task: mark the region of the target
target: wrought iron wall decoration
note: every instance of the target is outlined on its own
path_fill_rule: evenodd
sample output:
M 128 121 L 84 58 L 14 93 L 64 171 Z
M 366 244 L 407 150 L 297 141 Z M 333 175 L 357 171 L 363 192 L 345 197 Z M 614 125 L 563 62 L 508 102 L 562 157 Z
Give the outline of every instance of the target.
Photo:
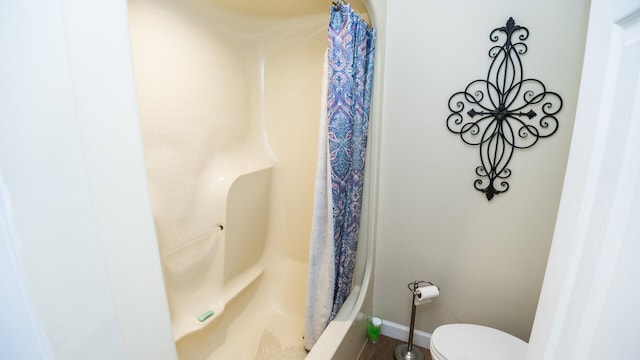
M 447 127 L 451 132 L 459 134 L 464 143 L 479 146 L 481 165 L 476 168 L 476 175 L 480 177 L 474 181 L 474 187 L 485 194 L 488 200 L 509 189 L 509 183 L 505 180 L 511 176 L 511 171 L 508 167 L 515 150 L 529 148 L 536 144 L 539 139 L 553 135 L 558 130 L 558 120 L 555 115 L 562 109 L 562 99 L 557 93 L 548 91 L 543 83 L 537 79 L 524 79 L 521 57 L 528 50 L 523 41 L 529 37 L 529 30 L 525 27 L 515 24 L 514 18 L 509 18 L 505 26 L 494 29 L 489 36 L 492 42 L 502 44 L 493 46 L 488 53 L 492 59 L 486 80 L 475 80 L 468 84 L 465 90 L 453 94 L 449 99 L 448 106 L 451 112 L 447 119 Z

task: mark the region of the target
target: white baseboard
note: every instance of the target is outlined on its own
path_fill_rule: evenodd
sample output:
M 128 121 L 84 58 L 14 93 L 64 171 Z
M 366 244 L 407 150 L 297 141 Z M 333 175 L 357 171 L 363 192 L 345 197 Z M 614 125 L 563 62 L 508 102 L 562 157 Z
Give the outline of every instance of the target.
M 381 327 L 381 334 L 392 338 L 407 342 L 409 337 L 409 327 L 391 322 L 383 319 L 383 323 Z M 423 331 L 418 330 L 414 330 L 413 344 L 421 347 L 429 349 L 430 345 L 431 334 Z

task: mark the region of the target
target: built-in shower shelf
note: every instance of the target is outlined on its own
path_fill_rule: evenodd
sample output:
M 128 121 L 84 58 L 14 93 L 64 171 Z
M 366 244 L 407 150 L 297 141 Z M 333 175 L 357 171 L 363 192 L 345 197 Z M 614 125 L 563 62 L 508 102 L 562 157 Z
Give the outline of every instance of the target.
M 189 334 L 202 330 L 214 322 L 221 317 L 227 304 L 255 282 L 264 273 L 264 267 L 261 261 L 255 265 L 232 279 L 229 283 L 225 284 L 225 289 L 220 299 L 213 301 L 208 309 L 194 309 L 193 317 L 172 319 L 173 325 L 173 333 L 174 341 L 178 341 Z M 207 310 L 212 310 L 214 314 L 202 322 L 198 321 L 198 317 Z

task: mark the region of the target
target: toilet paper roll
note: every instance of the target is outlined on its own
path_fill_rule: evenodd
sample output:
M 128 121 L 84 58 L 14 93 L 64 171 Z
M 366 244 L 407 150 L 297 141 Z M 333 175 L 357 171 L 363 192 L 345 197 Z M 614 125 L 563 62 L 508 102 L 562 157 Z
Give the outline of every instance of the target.
M 432 298 L 433 298 L 439 295 L 439 290 L 437 286 L 433 285 L 428 285 L 430 286 L 420 287 L 416 289 L 416 294 L 414 298 L 414 304 L 419 305 L 430 302 Z

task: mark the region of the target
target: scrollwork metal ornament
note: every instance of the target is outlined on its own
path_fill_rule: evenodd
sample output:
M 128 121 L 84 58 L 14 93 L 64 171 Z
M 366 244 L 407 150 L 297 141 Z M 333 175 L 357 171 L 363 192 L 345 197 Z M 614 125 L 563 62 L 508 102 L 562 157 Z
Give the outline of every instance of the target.
M 474 181 L 474 187 L 485 194 L 489 201 L 494 195 L 505 192 L 509 189 L 509 184 L 506 180 L 512 174 L 508 166 L 516 149 L 526 149 L 536 144 L 540 138 L 549 137 L 557 131 L 559 122 L 555 115 L 562 109 L 562 99 L 557 93 L 548 91 L 543 83 L 537 79 L 524 79 L 521 57 L 528 50 L 524 42 L 529 37 L 529 29 L 516 24 L 513 18 L 509 18 L 505 26 L 494 29 L 489 36 L 491 41 L 502 45 L 493 46 L 488 53 L 492 59 L 486 80 L 475 80 L 468 84 L 464 90 L 453 94 L 449 99 L 448 106 L 451 113 L 448 117 L 446 123 L 449 130 L 459 135 L 465 144 L 479 146 L 481 165 L 476 168 L 476 174 L 479 178 Z

